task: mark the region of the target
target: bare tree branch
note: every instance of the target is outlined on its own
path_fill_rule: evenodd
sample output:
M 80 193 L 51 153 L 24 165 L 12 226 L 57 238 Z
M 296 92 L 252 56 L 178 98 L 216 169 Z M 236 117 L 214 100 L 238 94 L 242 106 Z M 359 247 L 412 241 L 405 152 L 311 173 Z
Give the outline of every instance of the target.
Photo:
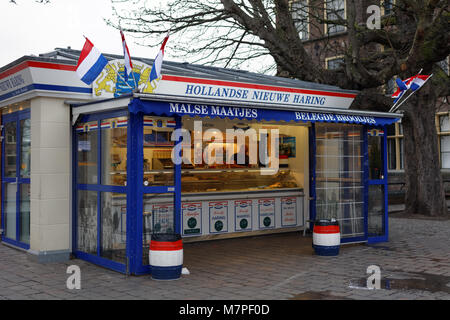
M 117 10 L 120 4 L 129 5 L 130 1 L 122 0 L 113 0 L 115 19 L 107 22 L 116 28 L 120 23 L 123 30 L 135 34 L 139 39 L 150 40 L 170 30 L 172 34 L 177 36 L 177 42 L 170 45 L 176 57 L 184 58 L 189 56 L 192 61 L 238 67 L 243 64 L 264 56 L 271 56 L 277 67 L 278 74 L 303 80 L 336 85 L 345 88 L 362 90 L 381 87 L 392 77 L 406 71 L 406 69 L 416 70 L 426 65 L 427 71 L 437 62 L 445 58 L 449 53 L 448 2 L 441 0 L 429 0 L 425 1 L 397 0 L 394 6 L 394 13 L 382 19 L 382 30 L 369 30 L 361 13 L 361 1 L 347 0 L 345 15 L 337 1 L 330 0 L 318 1 L 309 1 L 307 5 L 293 7 L 290 0 L 212 0 L 207 2 L 190 0 L 171 0 L 163 8 L 151 4 L 135 10 L 125 9 Z M 321 58 L 326 53 L 334 52 L 336 56 L 345 56 L 343 68 L 328 71 L 306 48 L 307 42 L 302 41 L 296 27 L 303 14 L 307 14 L 310 27 L 323 32 L 322 43 L 316 51 Z M 323 25 L 343 26 L 347 40 L 336 41 Z M 159 41 L 152 41 L 147 45 L 154 46 L 158 45 Z M 189 39 L 196 39 L 195 44 Z M 297 12 L 295 20 L 292 15 Z

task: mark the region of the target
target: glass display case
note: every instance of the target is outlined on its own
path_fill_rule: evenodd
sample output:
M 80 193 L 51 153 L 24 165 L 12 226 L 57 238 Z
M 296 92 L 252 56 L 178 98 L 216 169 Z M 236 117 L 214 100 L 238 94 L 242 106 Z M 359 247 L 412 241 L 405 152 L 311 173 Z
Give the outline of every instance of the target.
M 289 189 L 292 188 L 302 188 L 295 179 L 293 172 L 288 169 L 279 170 L 275 175 L 261 175 L 259 169 L 229 169 L 223 170 L 204 169 L 200 170 L 182 170 L 182 193 L 218 192 L 249 191 L 264 190 Z
M 256 122 L 242 123 L 238 120 L 220 119 L 209 119 L 183 118 L 183 128 L 189 132 L 191 141 L 183 145 L 183 158 L 191 161 L 183 160 L 181 167 L 182 193 L 235 192 L 265 190 L 296 189 L 303 189 L 304 177 L 304 165 L 303 154 L 300 150 L 305 150 L 304 141 L 307 137 L 307 127 L 287 124 L 277 125 L 267 122 Z M 174 184 L 174 165 L 172 159 L 172 151 L 175 143 L 171 139 L 175 122 L 173 118 L 165 117 L 143 116 L 143 152 L 144 156 L 143 165 L 143 186 L 166 186 Z M 277 172 L 269 175 L 260 173 L 267 167 L 260 158 L 258 135 L 255 150 L 250 144 L 249 136 L 240 142 L 234 135 L 227 136 L 229 128 L 246 130 L 251 129 L 258 133 L 260 129 L 276 129 L 279 133 L 279 167 Z M 212 138 L 204 138 L 202 131 L 212 133 Z M 195 141 L 196 134 L 200 134 L 203 140 Z

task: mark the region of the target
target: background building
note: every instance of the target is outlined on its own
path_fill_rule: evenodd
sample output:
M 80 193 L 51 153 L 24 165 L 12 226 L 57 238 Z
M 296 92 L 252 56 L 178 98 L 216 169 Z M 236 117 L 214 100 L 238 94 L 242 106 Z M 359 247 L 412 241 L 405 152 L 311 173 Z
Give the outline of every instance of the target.
M 305 47 L 316 62 L 328 69 L 335 69 L 341 67 L 344 62 L 344 52 L 348 47 L 348 38 L 346 27 L 342 25 L 326 23 L 322 20 L 339 20 L 339 16 L 346 19 L 346 0 L 301 0 L 299 1 L 291 1 L 291 5 L 298 30 Z M 388 143 L 388 159 L 390 202 L 395 203 L 403 203 L 404 189 L 405 182 L 404 175 L 403 136 L 402 123 L 398 122 L 387 129 Z M 436 128 L 438 135 L 440 160 L 446 193 L 450 194 L 450 119 L 449 115 L 450 104 L 444 96 L 438 102 L 436 106 Z M 388 18 L 392 14 L 395 4 L 395 0 L 363 0 L 357 2 L 357 21 L 365 25 L 369 15 L 365 12 L 369 5 L 380 5 L 383 20 Z M 382 89 L 389 97 L 396 89 L 395 79 L 391 79 Z M 438 64 L 450 76 L 449 57 Z M 379 45 L 373 47 L 373 52 L 382 51 L 383 47 Z

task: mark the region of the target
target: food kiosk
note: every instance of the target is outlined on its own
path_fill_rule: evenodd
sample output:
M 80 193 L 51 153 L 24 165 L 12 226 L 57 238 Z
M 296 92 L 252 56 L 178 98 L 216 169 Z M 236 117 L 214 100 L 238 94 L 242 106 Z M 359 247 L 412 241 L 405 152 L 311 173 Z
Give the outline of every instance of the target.
M 72 105 L 74 129 L 74 171 L 78 179 L 74 187 L 74 215 L 76 255 L 87 258 L 97 256 L 99 236 L 109 238 L 108 250 L 100 250 L 103 257 L 113 261 L 119 269 L 126 266 L 138 274 L 150 272 L 148 264 L 148 245 L 152 233 L 180 233 L 185 243 L 199 241 L 260 235 L 272 233 L 301 231 L 311 227 L 309 221 L 318 218 L 336 218 L 342 227 L 342 243 L 387 240 L 387 180 L 385 164 L 386 152 L 385 126 L 398 120 L 398 115 L 352 110 L 348 109 L 357 93 L 332 87 L 316 85 L 314 89 L 297 87 L 304 82 L 291 82 L 292 86 L 269 84 L 266 80 L 257 82 L 192 77 L 166 74 L 162 79 L 152 84 L 152 92 L 138 91 L 107 100 Z M 368 159 L 377 158 L 377 176 L 372 176 Z M 107 225 L 106 231 L 98 232 L 98 224 Z M 112 222 L 102 219 L 110 216 L 114 217 Z
M 125 273 L 144 274 L 151 272 L 148 259 L 149 240 L 154 233 L 176 232 L 182 236 L 184 243 L 287 232 L 301 232 L 311 228 L 310 220 L 334 218 L 340 223 L 342 243 L 388 241 L 387 200 L 386 127 L 399 119 L 401 115 L 348 109 L 358 92 L 330 86 L 236 70 L 164 61 L 161 79 L 149 82 L 152 59 L 133 59 L 133 75 L 127 83 L 123 80 L 123 57 L 104 54 L 110 62 L 90 87 L 78 80 L 75 70 L 80 51 L 60 48 L 38 57 L 25 56 L 0 69 L 0 103 L 3 129 L 2 156 L 2 242 L 23 249 L 40 261 L 59 261 L 68 259 L 70 255 Z

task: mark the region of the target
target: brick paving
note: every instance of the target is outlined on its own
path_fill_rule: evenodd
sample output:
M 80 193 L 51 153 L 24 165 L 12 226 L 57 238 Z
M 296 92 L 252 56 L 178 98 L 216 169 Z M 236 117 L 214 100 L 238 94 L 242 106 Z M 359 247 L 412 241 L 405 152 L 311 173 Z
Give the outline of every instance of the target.
M 390 242 L 373 245 L 342 245 L 340 255 L 335 257 L 322 257 L 314 255 L 311 245 L 311 236 L 303 237 L 301 233 L 295 233 L 184 244 L 184 265 L 191 273 L 175 281 L 156 281 L 147 276 L 128 276 L 76 259 L 63 263 L 40 264 L 30 260 L 28 254 L 0 244 L 0 300 L 21 299 L 43 300 L 52 299 L 132 299 L 169 299 L 190 299 L 202 300 L 265 299 L 275 300 L 284 299 L 441 299 L 450 300 L 450 220 L 442 221 L 390 218 Z M 381 289 L 369 290 L 365 287 L 368 265 L 378 265 L 381 270 Z M 81 268 L 81 290 L 66 289 L 67 267 L 74 264 Z

